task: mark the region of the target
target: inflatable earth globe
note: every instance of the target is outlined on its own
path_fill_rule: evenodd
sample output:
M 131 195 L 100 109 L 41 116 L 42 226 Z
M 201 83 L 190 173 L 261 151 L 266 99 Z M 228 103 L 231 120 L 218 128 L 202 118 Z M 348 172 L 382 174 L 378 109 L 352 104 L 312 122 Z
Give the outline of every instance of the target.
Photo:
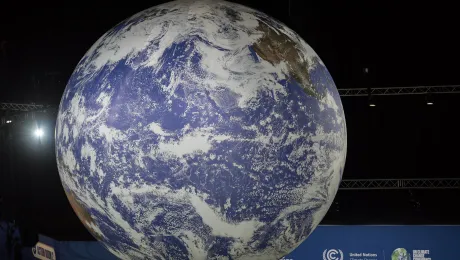
M 55 135 L 57 164 L 64 189 L 74 210 L 84 225 L 108 250 L 121 259 L 279 259 L 293 250 L 308 237 L 325 215 L 338 189 L 346 157 L 346 123 L 340 98 L 331 76 L 317 54 L 295 33 L 283 24 L 261 12 L 233 3 L 221 1 L 176 1 L 153 7 L 128 18 L 103 35 L 89 50 L 78 64 L 67 85 L 60 103 Z

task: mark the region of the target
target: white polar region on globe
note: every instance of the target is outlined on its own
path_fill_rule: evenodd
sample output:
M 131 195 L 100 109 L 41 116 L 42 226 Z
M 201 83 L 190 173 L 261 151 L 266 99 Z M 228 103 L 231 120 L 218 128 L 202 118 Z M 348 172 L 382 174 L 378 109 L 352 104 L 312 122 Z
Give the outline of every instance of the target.
M 78 64 L 67 85 L 60 104 L 56 127 L 56 155 L 60 178 L 72 207 L 84 225 L 108 250 L 121 259 L 280 259 L 301 244 L 321 221 L 331 204 L 339 186 L 346 157 L 347 140 L 345 117 L 337 89 L 325 66 L 314 51 L 295 33 L 283 24 L 258 11 L 231 2 L 203 0 L 171 2 L 148 9 L 125 20 L 104 34 L 90 49 Z

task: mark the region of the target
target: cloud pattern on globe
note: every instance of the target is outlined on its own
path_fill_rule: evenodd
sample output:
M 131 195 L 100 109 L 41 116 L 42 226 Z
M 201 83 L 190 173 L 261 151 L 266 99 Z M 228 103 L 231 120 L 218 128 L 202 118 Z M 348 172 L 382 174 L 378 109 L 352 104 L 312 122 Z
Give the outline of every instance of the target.
M 56 153 L 60 177 L 71 205 L 86 228 L 112 253 L 122 259 L 279 259 L 290 252 L 308 237 L 324 216 L 332 202 L 338 188 L 346 157 L 346 125 L 340 98 L 330 75 L 319 57 L 298 35 L 281 23 L 262 13 L 234 3 L 210 1 L 183 1 L 168 3 L 145 10 L 120 23 L 100 38 L 80 61 L 70 79 L 61 100 L 56 128 Z

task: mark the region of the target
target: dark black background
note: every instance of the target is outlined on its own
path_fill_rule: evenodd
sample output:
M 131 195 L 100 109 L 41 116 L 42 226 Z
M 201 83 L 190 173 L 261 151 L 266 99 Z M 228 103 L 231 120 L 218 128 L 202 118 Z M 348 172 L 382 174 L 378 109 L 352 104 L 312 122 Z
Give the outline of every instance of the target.
M 383 87 L 460 84 L 459 70 L 460 50 L 459 24 L 454 7 L 438 1 L 424 5 L 419 2 L 363 1 L 322 2 L 292 1 L 237 1 L 265 12 L 283 22 L 300 34 L 320 56 L 330 71 L 338 88 Z M 58 105 L 67 80 L 81 57 L 100 36 L 120 21 L 159 2 L 153 1 L 143 2 L 129 1 L 121 3 L 113 2 L 92 4 L 64 2 L 32 4 L 0 2 L 0 102 L 34 103 Z M 458 121 L 460 94 L 434 95 L 435 106 L 426 106 L 424 96 L 376 97 L 377 107 L 368 107 L 366 98 L 346 97 L 342 99 L 346 115 L 348 131 L 348 155 L 344 178 L 423 178 L 460 177 L 458 165 L 460 144 Z M 72 211 L 61 186 L 54 157 L 54 114 L 37 114 L 38 118 L 45 130 L 45 137 L 40 144 L 30 133 L 37 120 L 2 128 L 0 132 L 5 137 L 1 148 L 2 194 L 5 202 L 4 216 L 15 219 L 23 226 L 59 239 L 79 240 L 92 239 Z M 439 224 L 460 223 L 457 202 L 460 194 L 459 190 L 415 190 L 385 191 L 340 191 L 323 224 Z M 368 74 L 363 73 L 364 68 L 370 69 Z

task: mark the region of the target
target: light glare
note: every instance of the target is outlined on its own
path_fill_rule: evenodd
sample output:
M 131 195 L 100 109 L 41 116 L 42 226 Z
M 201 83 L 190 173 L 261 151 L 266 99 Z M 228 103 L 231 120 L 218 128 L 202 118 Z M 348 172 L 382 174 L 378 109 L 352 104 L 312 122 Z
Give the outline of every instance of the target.
M 43 130 L 41 129 L 36 129 L 35 132 L 35 136 L 38 137 L 42 137 L 43 135 Z

